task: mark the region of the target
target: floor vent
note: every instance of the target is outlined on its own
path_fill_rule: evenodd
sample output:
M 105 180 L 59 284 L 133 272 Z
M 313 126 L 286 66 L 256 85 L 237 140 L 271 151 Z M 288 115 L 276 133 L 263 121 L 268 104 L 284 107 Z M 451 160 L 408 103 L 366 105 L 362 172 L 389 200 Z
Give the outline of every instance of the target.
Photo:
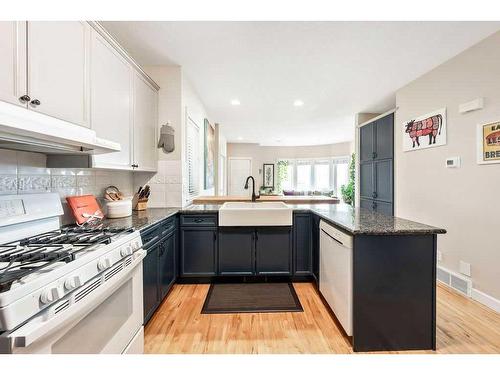
M 472 285 L 472 281 L 468 277 L 461 275 L 449 270 L 442 267 L 437 267 L 437 279 L 441 282 L 462 293 L 470 297 L 471 297 Z

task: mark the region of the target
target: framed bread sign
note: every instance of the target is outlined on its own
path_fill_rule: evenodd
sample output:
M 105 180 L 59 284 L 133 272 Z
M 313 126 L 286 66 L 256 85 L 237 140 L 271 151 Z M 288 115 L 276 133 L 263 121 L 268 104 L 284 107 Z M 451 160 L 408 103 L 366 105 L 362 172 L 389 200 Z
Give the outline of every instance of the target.
M 500 163 L 500 121 L 496 121 L 498 122 L 494 122 L 483 124 L 478 125 L 477 132 L 477 138 L 478 142 L 477 147 L 477 160 L 478 164 Z

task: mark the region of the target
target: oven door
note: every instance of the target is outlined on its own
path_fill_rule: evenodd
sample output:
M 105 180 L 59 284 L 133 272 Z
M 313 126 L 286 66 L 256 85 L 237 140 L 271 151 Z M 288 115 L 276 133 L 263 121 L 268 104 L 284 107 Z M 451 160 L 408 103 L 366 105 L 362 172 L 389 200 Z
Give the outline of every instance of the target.
M 50 318 L 34 318 L 19 328 L 0 336 L 0 352 L 25 354 L 29 353 L 94 354 L 100 353 L 117 354 L 128 352 L 127 348 L 134 342 L 133 348 L 143 348 L 137 341 L 137 337 L 142 338 L 143 304 L 142 260 L 146 252 L 141 251 L 134 254 L 133 260 L 129 259 L 110 268 L 109 271 L 90 281 L 77 290 L 67 299 L 69 307 L 58 313 L 52 312 Z M 63 300 L 56 305 L 62 307 Z

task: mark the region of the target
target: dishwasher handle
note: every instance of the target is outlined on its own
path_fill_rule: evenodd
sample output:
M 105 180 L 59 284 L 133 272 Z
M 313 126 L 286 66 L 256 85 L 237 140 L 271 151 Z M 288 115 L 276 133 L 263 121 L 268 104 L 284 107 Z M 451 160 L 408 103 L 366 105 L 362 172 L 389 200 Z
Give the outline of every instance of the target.
M 342 242 L 339 240 L 335 238 L 328 233 L 323 229 L 321 229 L 321 231 L 333 240 L 342 245 L 343 246 L 344 246 L 343 242 Z

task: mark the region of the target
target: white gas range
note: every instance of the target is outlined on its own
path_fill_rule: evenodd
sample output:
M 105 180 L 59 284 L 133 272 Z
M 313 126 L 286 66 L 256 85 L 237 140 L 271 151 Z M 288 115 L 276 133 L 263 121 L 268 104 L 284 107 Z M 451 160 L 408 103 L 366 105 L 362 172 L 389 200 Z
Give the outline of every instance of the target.
M 76 226 L 60 228 L 59 217 L 63 212 L 58 194 L 36 194 L 28 195 L 0 196 L 0 353 L 143 353 L 143 331 L 142 260 L 146 253 L 142 248 L 140 233 L 132 228 L 104 228 L 100 225 L 80 227 Z

